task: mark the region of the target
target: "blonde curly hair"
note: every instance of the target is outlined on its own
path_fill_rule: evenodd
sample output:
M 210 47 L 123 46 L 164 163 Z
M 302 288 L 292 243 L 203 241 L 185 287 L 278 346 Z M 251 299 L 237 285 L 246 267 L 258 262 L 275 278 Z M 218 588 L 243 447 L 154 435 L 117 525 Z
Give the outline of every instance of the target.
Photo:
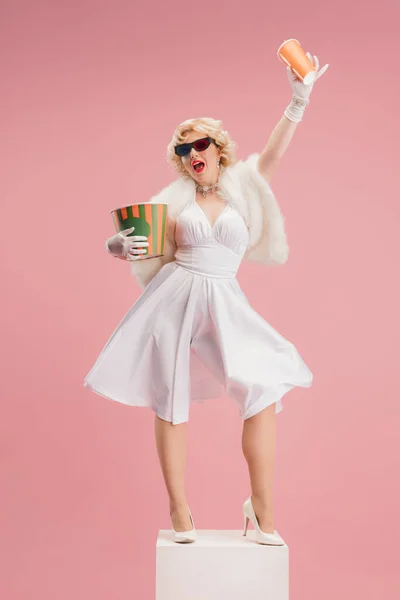
M 214 139 L 221 151 L 220 158 L 220 167 L 225 168 L 234 164 L 237 162 L 236 153 L 236 145 L 231 139 L 227 131 L 223 129 L 222 121 L 206 117 L 201 118 L 195 118 L 187 120 L 178 125 L 175 130 L 171 141 L 168 145 L 166 159 L 168 163 L 180 176 L 184 177 L 188 176 L 187 172 L 182 163 L 181 157 L 175 154 L 175 146 L 184 142 L 190 132 L 195 131 L 204 134 Z

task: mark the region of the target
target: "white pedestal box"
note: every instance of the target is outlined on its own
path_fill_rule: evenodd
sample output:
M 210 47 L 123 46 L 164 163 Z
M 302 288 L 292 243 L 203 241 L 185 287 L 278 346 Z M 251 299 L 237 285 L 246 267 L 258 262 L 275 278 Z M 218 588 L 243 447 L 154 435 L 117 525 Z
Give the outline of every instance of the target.
M 248 529 L 247 536 L 243 536 L 243 530 L 197 530 L 198 540 L 191 543 L 177 543 L 172 540 L 172 532 L 168 530 L 160 530 L 157 540 L 156 551 L 156 600 L 289 600 L 289 549 L 287 545 L 277 546 L 262 545 L 256 542 L 254 530 Z

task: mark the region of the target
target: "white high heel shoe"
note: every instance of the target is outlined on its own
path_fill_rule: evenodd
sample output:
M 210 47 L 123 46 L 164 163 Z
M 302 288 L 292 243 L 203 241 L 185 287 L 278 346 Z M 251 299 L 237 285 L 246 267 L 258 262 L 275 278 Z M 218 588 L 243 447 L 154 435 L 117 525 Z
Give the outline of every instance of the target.
M 192 529 L 191 530 L 176 532 L 172 525 L 171 512 L 170 514 L 171 526 L 173 537 L 173 541 L 180 543 L 189 543 L 197 540 L 197 535 L 191 513 L 189 508 L 189 514 L 192 525 Z
M 249 520 L 251 521 L 255 530 L 256 534 L 256 539 L 258 543 L 269 545 L 284 545 L 284 541 L 275 530 L 274 533 L 265 533 L 261 531 L 257 518 L 255 514 L 251 499 L 251 495 L 250 497 L 246 499 L 243 505 L 244 525 L 244 530 L 243 535 L 246 536 L 248 525 Z

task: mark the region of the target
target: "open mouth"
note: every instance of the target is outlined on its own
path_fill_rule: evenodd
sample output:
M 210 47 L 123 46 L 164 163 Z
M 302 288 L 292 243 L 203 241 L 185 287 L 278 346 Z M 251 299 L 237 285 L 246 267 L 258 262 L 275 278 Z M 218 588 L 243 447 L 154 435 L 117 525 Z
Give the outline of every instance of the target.
M 205 167 L 205 163 L 202 161 L 194 161 L 192 164 L 192 168 L 194 169 L 196 173 L 201 173 L 204 171 Z

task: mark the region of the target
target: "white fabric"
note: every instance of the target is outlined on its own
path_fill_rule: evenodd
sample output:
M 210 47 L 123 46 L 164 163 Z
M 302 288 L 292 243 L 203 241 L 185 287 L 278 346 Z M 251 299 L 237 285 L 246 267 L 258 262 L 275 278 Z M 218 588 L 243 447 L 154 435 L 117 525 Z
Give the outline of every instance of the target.
M 212 228 L 202 209 L 193 197 L 177 218 L 175 235 L 176 251 L 175 259 L 162 266 L 114 331 L 85 380 L 84 385 L 103 396 L 133 406 L 148 406 L 161 418 L 176 424 L 188 421 L 191 402 L 219 396 L 224 389 L 238 403 L 240 416 L 245 419 L 276 402 L 276 413 L 282 410 L 281 397 L 294 386 L 310 387 L 313 375 L 293 345 L 283 337 L 253 309 L 239 286 L 236 274 L 242 260 L 248 250 L 250 235 L 247 225 L 236 207 L 228 202 Z
M 284 218 L 269 184 L 259 172 L 257 166 L 259 154 L 255 152 L 245 160 L 238 161 L 235 165 L 222 169 L 219 179 L 220 190 L 219 195 L 238 210 L 248 226 L 249 232 L 249 244 L 244 259 L 270 265 L 276 265 L 283 264 L 288 259 L 288 248 L 284 226 Z M 143 290 L 164 264 L 175 260 L 176 245 L 175 236 L 176 221 L 182 211 L 188 203 L 194 200 L 196 193 L 195 182 L 191 179 L 178 178 L 150 199 L 150 203 L 168 203 L 167 237 L 164 256 L 152 259 L 135 261 L 130 263 L 132 273 L 136 278 L 139 285 Z
M 312 90 L 315 83 L 325 72 L 330 65 L 327 64 L 319 70 L 319 60 L 316 55 L 312 56 L 308 51 L 306 54 L 315 68 L 316 72 L 316 78 L 311 84 L 306 84 L 300 79 L 296 75 L 288 65 L 286 68 L 288 78 L 292 88 L 293 94 L 291 101 L 285 110 L 284 113 L 287 118 L 292 121 L 298 123 L 302 121 L 305 110 L 309 103 Z

